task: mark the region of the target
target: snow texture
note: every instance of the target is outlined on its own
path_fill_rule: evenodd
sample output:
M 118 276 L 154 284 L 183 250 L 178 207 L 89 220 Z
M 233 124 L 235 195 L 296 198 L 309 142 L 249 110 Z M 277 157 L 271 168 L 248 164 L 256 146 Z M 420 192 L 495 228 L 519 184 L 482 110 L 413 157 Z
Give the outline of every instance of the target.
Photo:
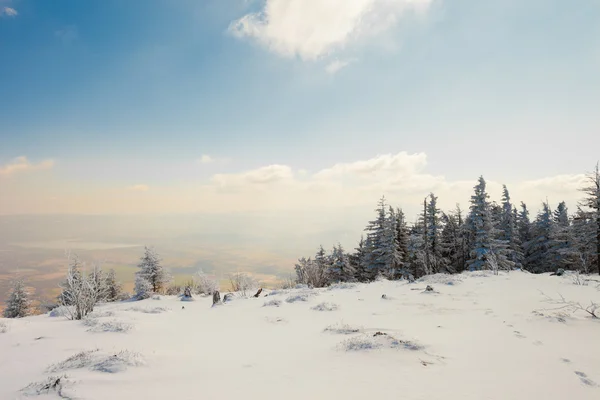
M 600 303 L 600 292 L 592 285 L 574 285 L 571 277 L 500 271 L 498 275 L 481 272 L 465 273 L 455 277 L 461 284 L 447 285 L 442 280 L 412 284 L 387 280 L 354 286 L 351 290 L 295 289 L 271 295 L 262 301 L 240 298 L 221 307 L 211 308 L 212 298 L 203 296 L 183 306 L 178 296 L 163 296 L 160 303 L 150 300 L 99 304 L 82 322 L 47 314 L 9 320 L 10 328 L 0 335 L 0 399 L 56 399 L 65 398 L 91 400 L 172 399 L 342 399 L 391 398 L 441 400 L 562 400 L 567 399 L 594 400 L 600 397 L 600 353 L 595 346 L 600 322 L 587 313 L 550 302 L 547 297 L 573 304 Z M 324 302 L 340 305 L 336 312 L 315 312 L 312 308 Z M 151 311 L 158 305 L 171 311 L 158 313 L 132 311 L 132 306 Z M 430 283 L 440 293 L 423 296 L 422 289 Z M 264 301 L 280 301 L 281 307 L 264 307 Z M 303 299 L 292 305 L 285 299 Z M 384 293 L 394 301 L 381 301 Z

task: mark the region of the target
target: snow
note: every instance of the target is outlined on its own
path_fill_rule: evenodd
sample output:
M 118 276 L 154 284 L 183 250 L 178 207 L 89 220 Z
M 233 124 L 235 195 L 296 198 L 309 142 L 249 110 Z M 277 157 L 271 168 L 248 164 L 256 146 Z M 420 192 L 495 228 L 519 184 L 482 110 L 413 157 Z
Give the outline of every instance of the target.
M 573 276 L 534 275 L 518 271 L 498 274 L 468 273 L 453 277 L 434 276 L 417 283 L 381 281 L 368 284 L 338 285 L 335 290 L 302 288 L 283 290 L 257 298 L 241 299 L 212 308 L 212 297 L 196 296 L 194 302 L 182 302 L 177 296 L 101 305 L 84 321 L 70 321 L 63 317 L 44 315 L 11 320 L 0 319 L 0 381 L 0 399 L 59 398 L 55 386 L 65 398 L 90 399 L 280 399 L 332 399 L 399 398 L 410 400 L 598 399 L 600 395 L 600 321 L 582 312 L 571 313 L 547 302 L 547 297 L 585 303 L 600 302 L 600 293 L 594 280 L 586 286 L 573 284 Z M 425 286 L 432 285 L 437 293 L 424 293 Z

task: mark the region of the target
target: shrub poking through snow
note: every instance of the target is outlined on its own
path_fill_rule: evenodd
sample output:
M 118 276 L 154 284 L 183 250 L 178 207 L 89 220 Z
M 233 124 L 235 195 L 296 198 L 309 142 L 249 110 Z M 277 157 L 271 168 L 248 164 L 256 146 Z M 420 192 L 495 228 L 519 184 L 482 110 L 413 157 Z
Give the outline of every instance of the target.
M 9 327 L 8 323 L 4 321 L 0 321 L 0 333 L 5 333 L 7 332 Z
M 362 328 L 354 327 L 347 324 L 341 323 L 336 323 L 338 324 L 331 325 L 325 328 L 323 332 L 328 332 L 330 333 L 346 335 L 358 333 L 362 331 Z
M 74 383 L 70 381 L 66 375 L 61 376 L 51 376 L 43 381 L 30 383 L 27 387 L 20 390 L 27 396 L 37 396 L 46 394 L 55 393 L 61 398 L 70 398 L 70 396 L 65 395 L 64 391 L 65 387 L 71 386 Z
M 341 345 L 342 349 L 349 351 L 359 351 L 381 349 L 387 348 L 392 349 L 401 349 L 414 351 L 422 349 L 422 346 L 410 341 L 401 340 L 393 337 L 383 332 L 377 332 L 374 334 L 364 335 L 351 338 L 342 342 Z
M 103 357 L 89 367 L 93 370 L 108 373 L 115 373 L 125 371 L 128 367 L 145 366 L 145 361 L 141 354 L 125 350 L 118 353 Z
M 441 273 L 437 273 L 439 274 L 428 275 L 421 278 L 416 281 L 419 283 L 433 284 L 448 285 L 454 285 L 458 284 L 462 282 L 462 277 L 459 275 L 453 275 Z
M 323 302 L 311 308 L 312 310 L 319 311 L 334 311 L 338 310 L 339 306 L 335 304 L 331 303 Z
M 98 348 L 94 350 L 81 352 L 74 355 L 61 362 L 54 364 L 47 368 L 47 372 L 52 373 L 62 372 L 70 370 L 86 368 L 95 371 L 109 373 L 113 373 L 125 371 L 128 367 L 132 367 L 145 365 L 145 361 L 141 354 L 125 350 L 117 353 L 105 354 L 101 353 Z
M 328 289 L 329 290 L 348 289 L 352 289 L 356 287 L 356 285 L 355 283 L 345 282 L 339 282 L 341 283 L 336 283 L 329 286 Z
M 310 297 L 314 296 L 315 295 L 311 292 L 305 292 L 301 293 L 298 293 L 290 295 L 285 301 L 289 303 L 300 302 L 298 301 L 306 302 L 308 301 Z
M 282 303 L 281 300 L 275 299 L 268 301 L 264 303 L 263 307 L 277 307 L 281 306 Z
M 91 365 L 94 361 L 99 349 L 93 349 L 95 350 L 83 351 L 78 353 L 68 358 L 61 362 L 52 365 L 47 368 L 47 372 L 52 373 L 60 372 L 68 370 L 78 369 L 85 368 Z
M 88 332 L 102 333 L 106 332 L 121 333 L 125 333 L 130 331 L 133 327 L 133 325 L 125 322 L 114 320 L 105 321 L 101 322 L 96 319 L 87 319 L 87 318 L 83 321 L 84 325 L 89 326 Z
M 149 308 L 143 307 L 134 307 L 124 310 L 126 311 L 130 311 L 143 313 L 150 314 L 157 314 L 169 311 L 171 309 L 164 307 L 147 307 Z

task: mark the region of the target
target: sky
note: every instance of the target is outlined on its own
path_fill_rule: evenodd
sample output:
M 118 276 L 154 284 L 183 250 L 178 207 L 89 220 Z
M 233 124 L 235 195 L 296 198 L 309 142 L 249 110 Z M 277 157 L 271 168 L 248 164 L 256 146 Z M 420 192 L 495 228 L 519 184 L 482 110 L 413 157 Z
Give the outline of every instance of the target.
M 298 221 L 307 212 L 315 219 L 336 214 L 336 225 L 343 226 L 347 211 L 361 209 L 370 214 L 381 195 L 413 216 L 426 194 L 434 192 L 445 209 L 460 203 L 465 209 L 478 176 L 485 176 L 493 200 L 499 200 L 501 184 L 507 184 L 515 201 L 525 200 L 535 210 L 546 198 L 553 205 L 565 199 L 573 209 L 585 173 L 593 168 L 600 157 L 600 1 L 516 0 L 142 0 L 0 0 L 0 214 L 74 214 L 265 213 L 294 214 Z

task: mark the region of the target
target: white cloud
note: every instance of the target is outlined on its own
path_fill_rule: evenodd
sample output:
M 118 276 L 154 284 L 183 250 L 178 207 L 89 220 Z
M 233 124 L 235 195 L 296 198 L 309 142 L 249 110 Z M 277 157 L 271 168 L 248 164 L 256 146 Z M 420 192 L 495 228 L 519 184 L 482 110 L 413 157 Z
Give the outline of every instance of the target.
M 351 62 L 351 61 L 350 61 L 335 60 L 331 62 L 325 67 L 325 71 L 330 74 L 333 75 L 340 71 L 342 69 L 348 66 Z
M 139 191 L 144 192 L 149 190 L 149 186 L 144 184 L 137 184 L 132 186 L 131 186 L 127 189 L 134 191 Z
M 419 11 L 427 9 L 432 0 L 266 0 L 264 7 L 260 12 L 248 14 L 230 24 L 229 31 L 240 38 L 251 38 L 272 51 L 286 57 L 300 57 L 305 60 L 314 60 L 338 50 L 346 48 L 363 40 L 377 35 L 396 25 L 400 17 L 408 11 Z
M 392 176 L 396 178 L 402 178 L 416 174 L 426 166 L 427 162 L 427 157 L 425 153 L 409 154 L 405 151 L 394 155 L 390 154 L 384 155 L 380 155 L 371 159 L 358 161 L 351 163 L 340 163 L 328 168 L 321 170 L 313 176 L 318 179 L 329 179 L 343 176 L 344 175 L 353 175 L 357 177 L 361 177 L 380 178 L 383 174 Z
M 43 170 L 52 168 L 54 165 L 54 161 L 50 160 L 46 160 L 41 162 L 37 164 L 32 164 L 25 156 L 21 156 L 16 158 L 11 162 L 3 166 L 0 166 L 0 176 L 8 176 L 20 172 L 35 170 Z
M 4 6 L 6 7 L 0 8 L 0 16 L 16 17 L 18 14 L 17 10 L 13 9 L 15 8 L 8 7 Z
M 220 174 L 214 175 L 211 181 L 219 187 L 221 188 L 247 186 L 261 186 L 271 184 L 279 183 L 292 180 L 294 176 L 292 170 L 289 166 L 275 164 L 237 174 Z
M 214 160 L 210 155 L 203 154 L 205 155 L 200 156 L 202 157 L 198 160 L 201 164 L 209 164 L 215 161 Z

